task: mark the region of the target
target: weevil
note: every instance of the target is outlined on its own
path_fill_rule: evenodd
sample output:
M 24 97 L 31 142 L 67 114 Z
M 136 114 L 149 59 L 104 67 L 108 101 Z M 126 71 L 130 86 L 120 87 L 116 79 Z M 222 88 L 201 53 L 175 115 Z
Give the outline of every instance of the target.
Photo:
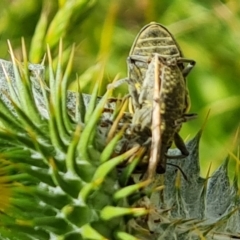
M 144 145 L 148 146 L 151 142 L 150 157 L 147 174 L 149 178 L 153 177 L 156 171 L 159 173 L 164 173 L 166 168 L 166 158 L 171 156 L 167 156 L 167 151 L 171 146 L 173 141 L 182 154 L 176 157 L 183 157 L 188 155 L 188 151 L 183 141 L 178 133 L 180 130 L 182 123 L 187 121 L 196 117 L 196 114 L 187 114 L 190 103 L 188 91 L 185 79 L 195 64 L 194 60 L 184 58 L 181 49 L 171 33 L 165 27 L 158 23 L 152 22 L 141 29 L 134 42 L 127 60 L 128 70 L 128 77 L 119 81 L 121 82 L 127 81 L 132 102 L 133 116 L 132 125 L 138 135 L 147 139 Z
M 156 171 L 164 174 L 166 167 L 167 150 L 171 147 L 173 141 L 182 154 L 177 157 L 183 157 L 188 155 L 188 151 L 182 139 L 178 133 L 180 130 L 182 123 L 195 117 L 196 115 L 187 113 L 190 103 L 188 91 L 186 84 L 186 77 L 195 64 L 194 60 L 184 58 L 180 48 L 173 36 L 164 26 L 154 22 L 145 26 L 140 32 L 133 43 L 128 60 L 128 77 L 129 91 L 132 98 L 134 111 L 132 124 L 135 126 L 140 126 L 140 131 L 144 131 L 144 128 L 151 128 L 151 143 L 150 156 L 147 173 L 148 177 L 152 177 Z
M 195 118 L 197 114 L 189 114 L 188 111 L 190 103 L 188 91 L 186 83 L 186 77 L 194 66 L 195 60 L 184 58 L 181 49 L 171 33 L 165 27 L 158 23 L 152 22 L 142 28 L 135 39 L 130 51 L 127 61 L 128 69 L 128 77 L 119 81 L 118 85 L 124 82 L 128 83 L 129 94 L 132 102 L 133 115 L 132 126 L 134 134 L 139 136 L 145 147 L 150 148 L 147 174 L 147 178 L 153 177 L 155 173 L 164 173 L 166 170 L 166 161 L 167 157 L 172 158 L 188 156 L 188 151 L 182 139 L 178 133 L 180 130 L 182 123 Z M 182 153 L 178 156 L 167 156 L 167 150 L 171 147 L 173 140 L 177 147 Z
M 139 132 L 147 132 L 146 129 L 150 129 L 151 135 L 150 137 L 151 141 L 146 140 L 146 145 L 150 146 L 150 156 L 148 164 L 147 177 L 150 178 L 154 176 L 155 172 L 160 173 L 164 173 L 166 168 L 166 163 L 167 157 L 172 157 L 165 154 L 171 146 L 173 141 L 180 150 L 182 154 L 177 157 L 183 157 L 188 155 L 188 151 L 183 141 L 178 133 L 183 122 L 191 118 L 195 117 L 195 114 L 185 114 L 186 107 L 186 103 L 185 103 L 187 91 L 184 77 L 181 70 L 178 65 L 176 58 L 169 57 L 168 59 L 162 58 L 159 54 L 155 53 L 152 58 L 148 66 L 145 77 L 143 81 L 141 90 L 139 94 L 138 101 L 139 107 L 136 108 L 133 115 L 132 126 L 138 126 Z

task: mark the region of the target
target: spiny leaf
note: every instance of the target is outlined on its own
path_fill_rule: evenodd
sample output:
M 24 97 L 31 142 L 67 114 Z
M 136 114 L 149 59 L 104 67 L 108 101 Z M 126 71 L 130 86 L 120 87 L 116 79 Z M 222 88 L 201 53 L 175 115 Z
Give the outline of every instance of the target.
M 93 133 L 95 133 L 95 128 L 94 128 L 99 120 L 105 104 L 110 93 L 108 92 L 107 92 L 100 101 L 91 116 L 91 119 L 89 119 L 86 125 L 84 130 L 83 130 L 79 144 L 79 151 L 82 155 L 85 158 L 89 160 L 90 160 L 88 150 L 88 146 L 90 145 L 89 140 Z M 94 104 L 93 102 L 92 104 Z M 88 118 L 87 116 L 86 118 Z M 90 107 L 91 109 L 91 106 Z
M 121 231 L 115 233 L 115 234 L 117 238 L 117 239 L 122 240 L 139 240 L 139 238 L 137 238 L 125 232 L 119 232 Z
M 113 198 L 116 200 L 122 199 L 127 197 L 132 194 L 135 193 L 142 188 L 146 187 L 148 184 L 149 186 L 150 180 L 147 180 L 136 184 L 125 187 L 119 190 L 114 194 Z
M 88 224 L 84 225 L 86 226 L 83 226 L 81 230 L 82 230 L 82 235 L 86 237 L 84 238 L 89 238 L 89 236 L 91 236 L 90 239 L 99 240 L 109 240 L 100 234 L 93 228 Z
M 128 208 L 118 207 L 106 206 L 105 208 L 101 210 L 101 215 L 100 213 L 101 218 L 105 220 L 109 220 L 113 218 L 120 217 L 118 216 L 131 215 L 137 217 L 144 215 L 146 215 L 148 212 L 149 211 L 144 208 Z
M 10 42 L 8 42 L 10 52 L 13 64 L 14 76 L 15 76 L 16 86 L 16 87 L 22 91 L 18 91 L 18 97 L 21 104 L 21 107 L 24 112 L 30 117 L 31 117 L 36 124 L 40 124 L 41 120 L 36 108 L 35 104 L 28 104 L 30 103 L 34 103 L 34 100 L 32 92 L 30 88 L 30 79 L 28 67 L 27 59 L 24 59 L 25 63 L 22 68 L 19 67 L 20 68 L 22 72 L 19 71 L 17 66 L 18 66 L 11 46 Z M 23 52 L 23 53 L 26 52 L 24 41 L 22 42 Z M 26 58 L 26 53 L 24 55 Z M 17 101 L 17 105 L 19 105 L 18 103 Z

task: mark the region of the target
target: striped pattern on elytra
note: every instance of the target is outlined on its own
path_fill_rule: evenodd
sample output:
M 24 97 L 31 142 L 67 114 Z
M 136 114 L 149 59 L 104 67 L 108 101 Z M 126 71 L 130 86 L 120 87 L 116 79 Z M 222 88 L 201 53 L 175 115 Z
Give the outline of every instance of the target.
M 169 31 L 164 27 L 157 23 L 151 23 L 143 28 L 137 36 L 132 46 L 128 60 L 128 77 L 127 81 L 129 85 L 129 92 L 132 99 L 133 107 L 133 119 L 132 124 L 134 129 L 139 131 L 139 135 L 143 136 L 143 132 L 148 133 L 150 132 L 150 136 L 146 136 L 146 146 L 151 142 L 149 164 L 148 162 L 147 178 L 153 177 L 156 171 L 159 173 L 164 173 L 166 168 L 166 163 L 167 151 L 171 146 L 173 141 L 180 150 L 182 154 L 177 157 L 183 157 L 188 155 L 188 152 L 183 141 L 178 133 L 180 130 L 182 123 L 195 117 L 195 114 L 187 114 L 189 103 L 189 97 L 185 78 L 193 67 L 196 61 L 184 58 L 179 46 Z M 146 131 L 147 127 L 150 131 Z M 158 93 L 156 96 L 156 89 Z
M 133 108 L 137 108 L 139 105 L 137 99 L 141 91 L 142 87 L 143 80 L 145 79 L 146 71 L 153 55 L 153 54 L 157 53 L 162 59 L 174 58 L 177 60 L 177 64 L 182 73 L 185 78 L 191 70 L 195 64 L 194 60 L 184 58 L 181 50 L 178 44 L 171 33 L 165 27 L 160 24 L 153 22 L 143 27 L 135 39 L 130 51 L 129 56 L 127 61 L 128 67 L 128 74 L 127 81 L 129 85 L 129 92 L 132 98 L 133 104 Z M 190 103 L 188 93 L 187 91 L 185 102 L 186 100 L 186 112 L 188 108 Z

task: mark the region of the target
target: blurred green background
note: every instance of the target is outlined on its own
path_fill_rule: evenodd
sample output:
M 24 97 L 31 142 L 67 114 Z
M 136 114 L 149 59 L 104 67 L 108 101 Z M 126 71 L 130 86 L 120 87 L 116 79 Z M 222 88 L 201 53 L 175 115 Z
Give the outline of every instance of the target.
M 76 89 L 76 79 L 78 79 L 85 92 L 90 92 L 95 82 L 103 80 L 100 95 L 104 93 L 107 84 L 117 76 L 121 78 L 127 75 L 126 59 L 134 39 L 137 34 L 142 27 L 152 21 L 156 21 L 168 27 L 179 43 L 186 58 L 196 59 L 197 65 L 188 77 L 188 84 L 192 103 L 191 111 L 199 114 L 198 119 L 184 125 L 181 134 L 185 139 L 193 137 L 203 125 L 209 110 L 210 114 L 204 129 L 200 147 L 200 155 L 203 175 L 205 175 L 210 163 L 212 164 L 211 172 L 223 161 L 229 152 L 237 155 L 239 140 L 237 133 L 240 115 L 240 4 L 239 0 L 204 0 L 200 1 L 194 0 L 131 0 L 108 0 L 58 0 L 0 0 L 0 58 L 10 59 L 8 52 L 7 39 L 10 40 L 17 56 L 21 57 L 21 37 L 24 37 L 29 54 L 29 61 L 33 63 L 41 62 L 46 51 L 46 44 L 48 43 L 52 52 L 53 56 L 57 56 L 58 41 L 62 36 L 64 45 L 64 62 L 68 60 L 66 56 L 74 42 L 76 44 L 74 64 L 72 72 L 72 82 L 70 89 Z M 234 173 L 236 164 L 236 160 L 232 156 L 229 172 Z M 115 91 L 116 96 L 119 92 L 126 94 L 127 90 L 125 85 Z

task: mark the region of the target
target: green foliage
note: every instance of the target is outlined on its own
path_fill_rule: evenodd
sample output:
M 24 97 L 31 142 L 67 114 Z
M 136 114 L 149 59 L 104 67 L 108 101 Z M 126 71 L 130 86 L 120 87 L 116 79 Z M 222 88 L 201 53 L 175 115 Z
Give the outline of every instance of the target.
M 157 1 L 107 1 L 61 0 L 57 1 L 21 0 L 12 1 L 2 0 L 0 4 L 1 35 L 0 50 L 0 58 L 8 59 L 9 55 L 5 40 L 10 39 L 15 51 L 9 50 L 14 67 L 6 62 L 2 62 L 7 72 L 7 81 L 1 84 L 1 88 L 8 92 L 0 103 L 0 117 L 1 121 L 0 138 L 0 188 L 1 192 L 0 207 L 0 239 L 49 239 L 50 237 L 60 239 L 82 239 L 91 235 L 91 239 L 137 239 L 128 233 L 148 240 L 152 235 L 149 229 L 159 229 L 153 236 L 157 239 L 171 236 L 182 240 L 190 232 L 189 236 L 195 240 L 196 236 L 218 238 L 227 230 L 239 232 L 239 201 L 237 179 L 235 175 L 232 187 L 227 176 L 228 160 L 221 166 L 209 180 L 209 172 L 206 179 L 200 177 L 200 170 L 197 155 L 200 134 L 189 142 L 189 149 L 195 149 L 189 159 L 182 160 L 182 168 L 188 177 L 189 183 L 181 178 L 170 165 L 167 169 L 166 177 L 158 185 L 165 198 L 163 203 L 158 199 L 156 221 L 145 223 L 146 216 L 128 221 L 133 216 L 145 215 L 155 209 L 149 202 L 157 194 L 145 183 L 138 182 L 121 189 L 129 180 L 130 168 L 118 175 L 115 170 L 116 166 L 137 150 L 133 149 L 110 160 L 111 154 L 117 142 L 122 136 L 121 130 L 106 147 L 106 136 L 99 134 L 97 126 L 109 93 L 105 94 L 100 103 L 96 95 L 103 95 L 105 87 L 119 72 L 119 78 L 126 76 L 126 59 L 134 38 L 142 26 L 152 21 L 159 22 L 167 26 L 176 37 L 186 57 L 196 60 L 197 65 L 188 78 L 192 107 L 191 111 L 199 113 L 199 118 L 185 125 L 181 135 L 193 135 L 202 124 L 209 109 L 211 110 L 201 143 L 201 155 L 207 170 L 210 161 L 219 166 L 217 159 L 222 161 L 222 155 L 232 151 L 229 143 L 239 123 L 239 65 L 236 59 L 240 51 L 238 42 L 240 21 L 238 0 L 220 1 Z M 47 54 L 48 65 L 45 79 L 29 66 L 28 62 L 41 63 Z M 141 196 L 140 188 L 146 188 L 144 203 L 130 209 L 128 203 L 135 203 Z M 87 105 L 81 91 L 94 93 Z M 23 36 L 29 49 L 27 52 L 19 39 Z M 58 43 L 62 37 L 65 46 L 58 51 Z M 79 91 L 79 95 L 65 92 L 67 88 Z M 74 57 L 70 47 L 75 42 Z M 205 224 L 201 222 L 205 217 L 210 221 Z M 21 65 L 15 58 L 14 55 L 25 64 Z M 168 186 L 163 192 L 161 183 Z M 231 153 L 235 160 L 239 161 L 238 157 Z M 126 222 L 129 227 L 130 231 L 126 231 Z M 239 237 L 235 234 L 227 237 Z M 131 168 L 137 163 L 133 161 Z M 150 210 L 146 212 L 146 204 Z M 44 68 L 39 64 L 40 71 Z M 114 94 L 119 94 L 118 89 Z M 197 200 L 192 199 L 195 195 Z
M 240 8 L 237 0 L 227 1 L 203 1 L 189 0 L 182 2 L 174 0 L 168 1 L 130 1 L 125 0 L 119 1 L 55 1 L 18 0 L 13 2 L 3 0 L 0 4 L 0 15 L 1 25 L 0 29 L 1 39 L 0 48 L 1 58 L 8 59 L 6 40 L 10 39 L 18 55 L 21 35 L 25 38 L 26 43 L 30 50 L 29 55 L 30 61 L 34 63 L 41 62 L 46 52 L 46 43 L 48 43 L 52 52 L 54 64 L 57 51 L 56 45 L 60 38 L 64 39 L 65 46 L 63 56 L 63 64 L 67 62 L 67 56 L 70 50 L 69 46 L 75 41 L 76 45 L 71 81 L 75 80 L 75 73 L 79 74 L 78 78 L 84 91 L 91 92 L 94 85 L 92 79 L 103 76 L 103 83 L 98 94 L 103 95 L 105 86 L 115 77 L 116 73 L 120 73 L 119 78 L 126 76 L 126 59 L 132 43 L 137 33 L 143 26 L 151 21 L 155 21 L 166 25 L 178 40 L 185 56 L 196 60 L 197 64 L 189 76 L 188 81 L 192 103 L 192 111 L 199 114 L 198 119 L 185 125 L 181 135 L 185 136 L 194 134 L 201 125 L 209 109 L 211 110 L 208 122 L 201 146 L 201 152 L 204 168 L 206 170 L 209 161 L 213 162 L 214 166 L 218 165 L 222 155 L 231 149 L 231 140 L 239 123 L 238 117 L 239 109 L 239 68 L 237 58 L 240 50 L 238 45 L 240 20 L 239 14 Z M 77 84 L 75 83 L 69 88 L 77 90 Z
M 2 195 L 0 203 L 0 239 L 48 239 L 53 237 L 57 239 L 120 239 L 160 240 L 167 238 L 188 240 L 193 239 L 210 239 L 224 236 L 238 238 L 239 226 L 238 166 L 236 163 L 236 172 L 233 185 L 230 185 L 227 168 L 229 160 L 227 159 L 215 172 L 211 177 L 202 178 L 200 174 L 199 157 L 199 143 L 202 131 L 186 144 L 190 155 L 184 159 L 168 159 L 166 173 L 155 177 L 153 182 L 141 180 L 141 174 L 131 174 L 138 159 L 138 147 L 133 147 L 129 150 L 111 158 L 119 139 L 124 140 L 124 128 L 117 133 L 107 145 L 110 134 L 103 135 L 103 128 L 110 132 L 108 126 L 101 125 L 107 123 L 105 113 L 110 94 L 109 90 L 101 99 L 97 98 L 97 85 L 89 100 L 85 101 L 88 96 L 80 92 L 70 93 L 65 90 L 69 83 L 69 75 L 74 54 L 70 55 L 68 64 L 64 72 L 62 65 L 62 43 L 60 42 L 57 68 L 53 69 L 51 54 L 48 48 L 48 57 L 49 67 L 48 76 L 49 88 L 45 83 L 44 74 L 40 74 L 39 70 L 44 70 L 43 66 L 27 64 L 26 52 L 23 52 L 25 65 L 17 62 L 10 45 L 10 52 L 13 62 L 1 61 L 2 68 L 0 72 L 5 71 L 5 75 L 0 74 L 2 94 L 0 102 L 2 106 L 0 111 L 1 119 L 0 140 L 0 188 Z M 112 114 L 110 118 L 113 122 L 110 127 L 115 132 L 118 128 L 118 114 Z M 117 167 L 128 158 L 133 158 L 131 164 L 122 171 Z M 84 99 L 85 112 L 83 117 L 76 106 L 80 105 L 80 98 Z M 99 151 L 96 143 L 100 136 L 105 143 L 103 149 Z M 121 117 L 125 104 L 115 105 L 114 106 Z M 179 156 L 179 150 L 171 149 L 169 155 L 174 156 Z M 175 167 L 180 165 L 183 176 Z M 74 107 L 69 107 L 68 102 L 73 102 Z M 127 118 L 123 118 L 124 123 L 128 123 Z
M 25 64 L 18 63 L 9 44 L 12 63 L 1 60 L 1 109 L 0 150 L 1 154 L 0 163 L 1 167 L 0 186 L 2 196 L 0 203 L 0 239 L 49 239 L 53 236 L 57 239 L 112 239 L 119 231 L 123 234 L 125 230 L 124 215 L 137 216 L 147 214 L 144 208 L 133 209 L 129 208 L 126 199 L 118 182 L 119 175 L 114 168 L 134 153 L 134 148 L 114 158 L 110 157 L 116 144 L 110 144 L 103 152 L 104 158 L 96 147 L 96 140 L 101 133 L 96 126 L 101 120 L 103 110 L 109 97 L 109 91 L 103 96 L 101 100 L 97 101 L 97 87 L 85 108 L 84 116 L 79 116 L 81 112 L 71 115 L 71 111 L 78 111 L 77 107 L 80 103 L 78 99 L 86 97 L 80 93 L 75 93 L 75 99 L 66 90 L 69 83 L 69 76 L 73 58 L 73 49 L 67 66 L 64 72 L 62 65 L 62 43 L 60 41 L 57 68 L 53 68 L 51 54 L 49 48 L 47 57 L 49 64 L 48 78 L 49 88 L 46 84 L 44 76 L 44 68 L 37 65 L 28 65 L 24 43 L 23 44 L 23 56 Z M 73 101 L 74 109 L 67 108 L 67 103 Z M 139 190 L 142 185 L 136 185 L 134 190 Z M 112 198 L 115 194 L 118 198 Z

